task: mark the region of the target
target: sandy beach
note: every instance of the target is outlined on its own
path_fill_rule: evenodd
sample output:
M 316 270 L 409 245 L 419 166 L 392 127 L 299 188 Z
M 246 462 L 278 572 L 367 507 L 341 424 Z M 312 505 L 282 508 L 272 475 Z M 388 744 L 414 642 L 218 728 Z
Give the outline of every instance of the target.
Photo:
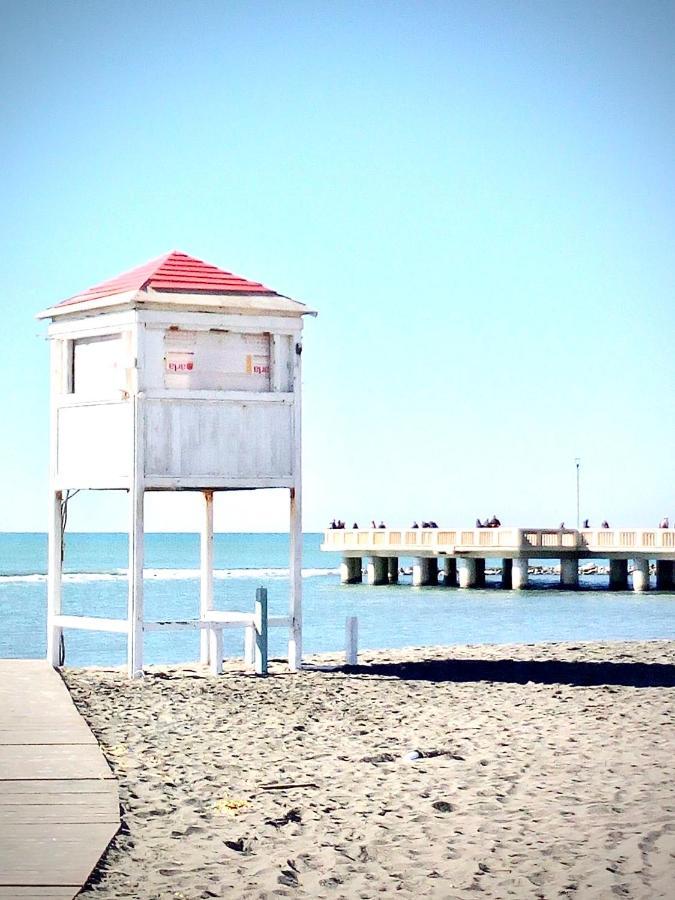
M 124 825 L 82 895 L 111 898 L 312 897 L 554 898 L 670 898 L 675 884 L 675 731 L 675 642 L 640 642 L 431 648 L 363 653 L 355 670 L 310 671 L 294 677 L 277 661 L 267 679 L 251 677 L 234 661 L 218 679 L 195 667 L 155 669 L 141 681 L 130 682 L 119 671 L 68 669 L 64 676 L 73 698 L 99 740 L 120 785 Z M 337 662 L 337 657 L 313 657 L 313 663 Z

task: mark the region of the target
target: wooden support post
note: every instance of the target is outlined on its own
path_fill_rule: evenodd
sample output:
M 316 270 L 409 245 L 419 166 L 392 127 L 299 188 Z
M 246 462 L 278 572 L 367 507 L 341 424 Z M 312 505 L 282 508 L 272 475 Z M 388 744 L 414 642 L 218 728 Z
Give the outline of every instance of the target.
M 143 671 L 143 634 L 144 612 L 143 579 L 144 557 L 144 470 L 143 447 L 144 443 L 143 402 L 137 395 L 134 399 L 133 426 L 134 453 L 129 488 L 129 548 L 128 583 L 128 623 L 129 627 L 127 661 L 128 674 L 130 678 L 142 677 Z
M 264 587 L 260 587 L 256 590 L 255 611 L 255 661 L 254 665 L 256 674 L 261 675 L 266 675 L 268 670 L 268 604 L 267 591 Z
M 301 493 L 299 486 L 290 490 L 290 616 L 291 620 L 288 649 L 288 663 L 290 671 L 296 671 L 301 668 L 302 660 L 302 526 Z
M 648 559 L 633 559 L 634 567 L 632 576 L 633 590 L 637 592 L 644 592 L 649 590 L 650 584 L 650 572 Z
M 47 596 L 47 660 L 54 668 L 60 664 L 60 647 L 62 628 L 54 623 L 54 617 L 60 615 L 62 610 L 62 546 L 63 536 L 62 503 L 62 491 L 51 491 L 50 492 L 50 507 L 48 541 L 48 573 Z
M 362 561 L 360 557 L 346 557 L 342 559 L 340 567 L 340 580 L 342 584 L 362 583 Z
M 202 520 L 200 546 L 200 617 L 203 621 L 207 613 L 212 610 L 214 605 L 213 598 L 213 504 L 214 492 L 206 489 L 203 493 L 204 501 L 204 507 L 202 515 Z M 210 636 L 207 629 L 202 629 L 200 637 L 200 659 L 203 664 L 209 663 L 209 654 Z
M 611 559 L 609 563 L 609 590 L 614 591 L 619 590 L 624 591 L 628 589 L 628 559 Z
M 444 585 L 447 587 L 456 587 L 457 583 L 457 560 L 453 557 L 445 557 L 443 561 L 444 579 Z
M 143 675 L 143 623 L 144 617 L 143 576 L 144 554 L 144 492 L 142 486 L 134 485 L 130 490 L 129 554 L 128 577 L 128 623 L 129 627 L 127 664 L 129 678 L 137 678 Z
M 507 589 L 512 589 L 512 575 L 513 561 L 509 558 L 502 559 L 501 584 L 502 588 Z
M 290 622 L 288 648 L 288 664 L 290 671 L 298 671 L 302 664 L 302 545 L 303 541 L 302 526 L 302 453 L 301 408 L 302 369 L 301 364 L 302 345 L 299 339 L 295 344 L 292 356 L 293 425 L 292 430 L 293 449 L 292 454 L 292 465 L 293 485 L 290 489 L 290 564 L 289 569 L 290 591 Z
M 399 561 L 397 557 L 389 557 L 387 560 L 387 579 L 389 584 L 397 584 L 399 576 Z
M 353 666 L 357 665 L 358 655 L 358 617 L 346 617 L 345 638 L 345 664 L 349 666 Z
M 371 557 L 367 566 L 367 580 L 369 585 L 381 585 L 387 583 L 388 579 L 388 572 L 387 559 L 383 557 Z

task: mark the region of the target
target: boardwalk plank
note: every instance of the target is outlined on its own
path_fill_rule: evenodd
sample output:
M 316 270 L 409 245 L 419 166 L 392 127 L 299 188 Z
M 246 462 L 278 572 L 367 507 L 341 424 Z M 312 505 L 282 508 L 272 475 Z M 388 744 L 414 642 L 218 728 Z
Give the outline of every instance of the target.
M 0 885 L 40 885 L 46 883 L 65 885 L 83 885 L 118 828 L 118 823 L 59 824 L 58 823 L 0 825 Z
M 111 793 L 117 794 L 115 781 L 97 779 L 79 779 L 75 780 L 61 779 L 20 779 L 9 782 L 0 782 L 0 797 L 6 792 L 26 794 L 43 794 L 50 796 L 55 794 L 66 795 L 72 794 Z
M 59 900 L 72 900 L 79 892 L 79 886 L 49 886 L 43 885 L 38 887 L 30 886 L 0 886 L 0 900 L 54 900 L 55 897 Z
M 0 746 L 0 779 L 8 781 L 16 779 L 85 778 L 96 778 L 109 779 L 113 777 L 109 767 L 97 745 L 80 744 L 76 745 L 16 745 Z
M 77 711 L 59 675 L 44 661 L 0 660 L 0 899 L 74 898 L 84 884 L 119 827 L 119 800 L 117 786 L 110 769 L 94 737 Z

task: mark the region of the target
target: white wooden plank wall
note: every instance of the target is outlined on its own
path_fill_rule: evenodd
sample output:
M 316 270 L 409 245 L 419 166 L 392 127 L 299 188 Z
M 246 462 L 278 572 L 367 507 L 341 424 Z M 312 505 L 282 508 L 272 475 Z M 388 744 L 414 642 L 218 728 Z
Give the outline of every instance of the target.
M 146 477 L 205 477 L 205 486 L 210 476 L 241 478 L 275 477 L 288 478 L 292 473 L 292 426 L 293 404 L 286 401 L 257 403 L 253 401 L 231 402 L 222 401 L 149 399 L 145 401 L 146 455 Z

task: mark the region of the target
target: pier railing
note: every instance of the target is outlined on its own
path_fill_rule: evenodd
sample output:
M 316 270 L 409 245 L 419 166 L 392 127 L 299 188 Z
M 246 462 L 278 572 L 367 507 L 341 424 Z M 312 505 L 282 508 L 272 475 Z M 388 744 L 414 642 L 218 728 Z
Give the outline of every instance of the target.
M 612 529 L 551 529 L 501 527 L 474 529 L 329 529 L 324 534 L 323 550 L 356 556 L 383 555 L 389 556 L 448 555 L 467 553 L 477 556 L 483 550 L 487 556 L 505 553 L 524 555 L 552 554 L 556 550 L 564 553 L 597 554 L 628 553 L 632 552 L 668 558 L 675 555 L 675 530 L 634 528 Z

